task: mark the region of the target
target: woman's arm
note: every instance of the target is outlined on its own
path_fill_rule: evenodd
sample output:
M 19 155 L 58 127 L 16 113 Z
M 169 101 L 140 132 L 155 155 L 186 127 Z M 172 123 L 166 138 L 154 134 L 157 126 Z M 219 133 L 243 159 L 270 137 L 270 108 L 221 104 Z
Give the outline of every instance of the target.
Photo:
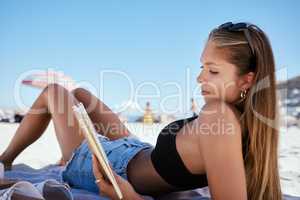
M 203 134 L 199 134 L 199 148 L 206 172 L 209 186 L 212 197 L 215 200 L 247 200 L 247 195 L 246 182 L 244 165 L 242 153 L 241 133 L 239 123 L 230 107 L 223 103 L 217 102 L 213 102 L 204 106 L 198 121 L 197 123 L 205 124 L 210 129 L 204 130 L 200 130 Z

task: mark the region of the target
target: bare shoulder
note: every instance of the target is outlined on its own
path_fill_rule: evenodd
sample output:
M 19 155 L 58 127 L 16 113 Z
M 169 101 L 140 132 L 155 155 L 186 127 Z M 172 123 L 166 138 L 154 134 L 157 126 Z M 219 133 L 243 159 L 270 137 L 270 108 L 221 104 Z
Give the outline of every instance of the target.
M 218 100 L 214 100 L 207 103 L 203 106 L 196 122 L 202 128 L 199 133 L 202 133 L 199 135 L 213 135 L 217 136 L 224 135 L 237 135 L 241 134 L 241 130 L 240 121 L 239 122 L 240 115 L 236 108 L 229 104 Z
M 229 105 L 220 101 L 213 101 L 204 105 L 196 122 L 198 128 L 198 147 L 201 155 L 211 191 L 213 193 L 214 199 L 245 199 L 243 198 L 239 198 L 245 196 L 246 187 L 244 165 L 242 153 L 242 142 L 240 125 L 236 111 Z M 237 188 L 238 192 L 234 194 L 240 197 L 234 198 L 230 198 Z M 230 180 L 232 184 L 228 185 L 228 180 Z M 222 198 L 226 196 L 229 198 Z
M 197 131 L 199 139 L 199 144 L 202 152 L 205 152 L 207 148 L 212 145 L 220 148 L 224 148 L 228 149 L 231 147 L 242 147 L 241 139 L 242 137 L 241 126 L 239 121 L 239 117 L 237 111 L 230 105 L 226 103 L 221 101 L 215 100 L 216 101 L 211 101 L 203 106 L 199 115 L 196 121 L 197 125 L 196 125 L 199 129 Z

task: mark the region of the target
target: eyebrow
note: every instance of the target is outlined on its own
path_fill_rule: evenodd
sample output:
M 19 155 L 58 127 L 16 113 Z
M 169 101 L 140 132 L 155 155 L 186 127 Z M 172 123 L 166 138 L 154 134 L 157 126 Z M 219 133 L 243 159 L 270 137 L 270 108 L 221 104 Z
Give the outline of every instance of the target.
M 203 63 L 203 65 L 211 65 L 218 66 L 218 64 L 213 62 L 205 62 L 207 63 Z

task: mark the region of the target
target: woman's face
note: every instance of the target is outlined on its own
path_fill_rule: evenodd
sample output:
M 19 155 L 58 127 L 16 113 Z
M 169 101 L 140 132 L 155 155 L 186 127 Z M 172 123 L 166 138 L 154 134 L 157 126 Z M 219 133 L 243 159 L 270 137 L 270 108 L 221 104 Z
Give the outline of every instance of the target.
M 201 56 L 200 62 L 202 63 L 201 69 L 202 68 L 197 80 L 201 85 L 201 92 L 206 102 L 213 99 L 219 99 L 224 100 L 229 103 L 233 103 L 239 100 L 242 89 L 240 85 L 241 85 L 241 79 L 238 75 L 238 70 L 236 66 L 226 61 L 225 57 L 224 50 L 217 49 L 214 42 L 208 41 Z

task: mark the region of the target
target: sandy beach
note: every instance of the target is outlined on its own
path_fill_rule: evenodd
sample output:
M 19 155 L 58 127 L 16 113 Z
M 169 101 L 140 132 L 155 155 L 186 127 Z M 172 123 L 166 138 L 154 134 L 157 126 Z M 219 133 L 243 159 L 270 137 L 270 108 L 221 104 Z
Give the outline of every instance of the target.
M 281 130 L 280 137 L 280 151 L 279 155 L 280 157 L 279 161 L 280 173 L 282 188 L 282 193 L 300 197 L 300 129 L 295 127 L 289 127 L 291 128 Z M 55 163 L 60 157 L 60 152 L 58 144 L 56 141 L 54 128 L 51 122 L 49 126 L 42 137 L 35 143 L 29 147 L 16 159 L 14 164 L 24 163 L 35 168 L 40 168 L 46 165 Z M 141 123 L 129 123 L 125 125 L 130 129 L 130 131 L 139 137 L 143 141 L 150 143 L 154 145 L 159 132 L 166 124 L 145 125 Z M 2 152 L 8 144 L 19 124 L 0 123 L 0 151 Z

